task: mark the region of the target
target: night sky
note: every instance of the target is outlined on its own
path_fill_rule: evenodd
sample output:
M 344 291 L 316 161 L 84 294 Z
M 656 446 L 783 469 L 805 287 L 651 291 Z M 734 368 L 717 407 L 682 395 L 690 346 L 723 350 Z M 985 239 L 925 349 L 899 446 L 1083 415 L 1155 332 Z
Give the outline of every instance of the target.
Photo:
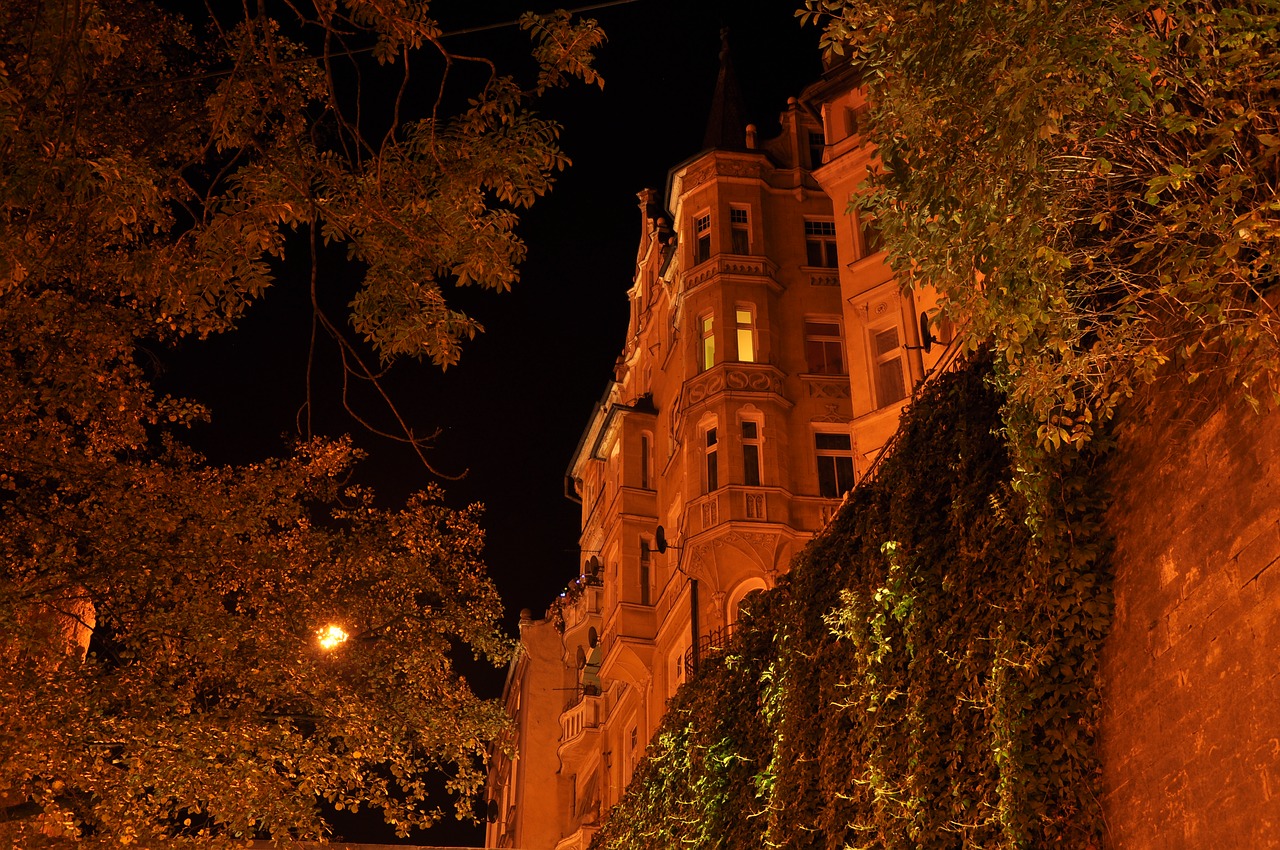
M 627 301 L 640 226 L 635 193 L 647 187 L 663 190 L 668 169 L 699 151 L 716 76 L 720 26 L 729 26 L 731 50 L 750 118 L 765 139 L 777 132 L 777 115 L 821 70 L 816 28 L 801 29 L 793 14 L 799 0 L 639 0 L 593 12 L 610 38 L 597 63 L 607 83 L 603 91 L 581 85 L 547 96 L 538 109 L 563 124 L 562 144 L 574 164 L 525 216 L 519 232 L 530 248 L 520 282 L 508 294 L 459 290 L 446 294 L 483 323 L 487 332 L 466 345 L 460 364 L 443 373 L 429 364 L 405 363 L 395 368 L 388 385 L 401 411 L 419 433 L 441 430 L 429 459 L 442 473 L 466 475 L 456 482 L 434 479 L 407 448 L 363 431 L 338 404 L 341 375 L 332 343 L 319 350 L 313 380 L 316 431 L 328 435 L 350 434 L 369 455 L 358 474 L 390 506 L 437 480 L 453 504 L 486 504 L 487 560 L 506 607 L 505 626 L 513 635 L 520 608 L 540 612 L 577 572 L 578 506 L 564 497 L 564 472 L 594 404 L 602 395 L 625 337 Z M 297 434 L 296 417 L 303 400 L 310 320 L 305 293 L 305 268 L 285 267 L 279 284 L 251 311 L 235 333 L 159 354 L 165 384 L 211 406 L 213 423 L 198 428 L 191 440 L 214 461 L 251 461 L 284 452 Z M 437 0 L 432 11 L 448 30 L 512 20 L 524 8 L 545 11 L 573 3 Z M 452 50 L 492 57 L 503 71 L 528 69 L 528 36 L 510 27 L 451 39 Z M 482 843 L 482 833 L 446 831 L 428 840 L 444 843 Z M 497 696 L 503 672 L 476 676 L 477 692 Z M 389 419 L 371 397 L 361 400 L 361 412 L 385 424 Z M 349 839 L 389 840 L 388 836 L 351 830 Z

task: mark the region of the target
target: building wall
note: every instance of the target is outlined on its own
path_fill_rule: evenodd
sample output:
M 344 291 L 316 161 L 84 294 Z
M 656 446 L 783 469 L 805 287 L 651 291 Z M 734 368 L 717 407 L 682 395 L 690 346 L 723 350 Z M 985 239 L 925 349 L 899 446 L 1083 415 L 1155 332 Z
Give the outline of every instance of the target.
M 512 747 L 519 757 L 510 758 L 499 748 L 491 755 L 486 833 L 486 847 L 551 847 L 560 839 L 560 827 L 572 804 L 571 778 L 541 769 L 543 765 L 556 763 L 562 710 L 568 678 L 561 656 L 561 636 L 554 623 L 546 620 L 535 621 L 526 610 L 521 617 L 517 656 L 512 663 L 504 692 L 507 713 L 514 721 Z
M 1115 534 L 1115 620 L 1104 650 L 1102 674 L 1104 701 L 1101 741 L 1105 796 L 1102 801 L 1109 834 L 1116 848 L 1274 847 L 1280 839 L 1280 604 L 1280 503 L 1274 484 L 1280 477 L 1280 413 L 1258 418 L 1227 392 L 1195 405 L 1187 402 L 1184 391 L 1158 393 L 1147 419 L 1138 419 L 1123 438 L 1112 477 L 1115 489 L 1109 522 Z
M 853 415 L 852 430 L 860 473 L 868 468 L 891 438 L 913 387 L 938 367 L 945 355 L 950 334 L 944 332 L 936 294 L 930 289 L 904 292 L 880 247 L 880 238 L 873 217 L 857 207 L 857 198 L 868 191 L 870 177 L 879 164 L 866 134 L 870 106 L 852 68 L 840 67 L 806 91 L 803 101 L 823 118 L 825 150 L 822 164 L 813 174 L 834 204 L 837 243 L 840 249 L 839 283 L 842 294 L 842 315 L 849 354 Z M 921 323 L 922 313 L 939 343 L 924 351 Z

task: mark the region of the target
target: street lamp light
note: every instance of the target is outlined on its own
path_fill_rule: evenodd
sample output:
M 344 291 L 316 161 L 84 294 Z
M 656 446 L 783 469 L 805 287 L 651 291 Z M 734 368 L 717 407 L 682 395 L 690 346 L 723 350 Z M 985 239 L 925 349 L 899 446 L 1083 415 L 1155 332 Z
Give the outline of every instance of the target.
M 339 626 L 335 624 L 330 624 L 317 631 L 318 641 L 322 649 L 327 651 L 332 650 L 344 643 L 348 640 L 349 636 L 347 632 Z

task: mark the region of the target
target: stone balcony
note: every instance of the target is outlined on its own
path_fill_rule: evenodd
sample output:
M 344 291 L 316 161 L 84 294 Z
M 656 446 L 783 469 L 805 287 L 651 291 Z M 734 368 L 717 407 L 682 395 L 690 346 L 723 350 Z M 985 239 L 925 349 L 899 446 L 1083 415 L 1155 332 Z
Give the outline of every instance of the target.
M 767 258 L 761 256 L 720 253 L 691 269 L 685 276 L 684 285 L 687 292 L 716 279 L 731 278 L 737 281 L 758 282 L 780 291 L 781 288 L 776 279 L 777 266 Z
M 695 406 L 723 394 L 736 397 L 764 400 L 771 396 L 784 400 L 784 373 L 770 364 L 727 362 L 718 364 L 687 381 L 682 388 L 677 405 L 682 415 Z
M 603 585 L 598 578 L 583 577 L 577 581 L 581 583 L 575 597 L 566 599 L 562 606 L 566 644 L 571 634 L 584 627 L 595 626 L 598 630 L 601 623 L 600 618 L 603 602 Z
M 559 841 L 555 846 L 554 850 L 586 850 L 590 845 L 592 838 L 598 828 L 593 825 L 582 825 Z
M 592 748 L 591 744 L 599 735 L 601 726 L 604 720 L 604 696 L 584 694 L 565 708 L 560 717 L 561 736 L 557 753 L 564 772 L 574 772 Z

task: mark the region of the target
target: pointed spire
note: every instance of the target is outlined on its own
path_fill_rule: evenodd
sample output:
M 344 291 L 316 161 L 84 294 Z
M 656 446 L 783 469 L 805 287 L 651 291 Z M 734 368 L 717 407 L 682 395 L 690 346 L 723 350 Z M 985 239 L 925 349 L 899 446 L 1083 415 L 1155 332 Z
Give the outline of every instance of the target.
M 703 143 L 703 149 L 746 150 L 745 109 L 742 95 L 730 56 L 728 42 L 728 28 L 721 28 L 720 66 Z

